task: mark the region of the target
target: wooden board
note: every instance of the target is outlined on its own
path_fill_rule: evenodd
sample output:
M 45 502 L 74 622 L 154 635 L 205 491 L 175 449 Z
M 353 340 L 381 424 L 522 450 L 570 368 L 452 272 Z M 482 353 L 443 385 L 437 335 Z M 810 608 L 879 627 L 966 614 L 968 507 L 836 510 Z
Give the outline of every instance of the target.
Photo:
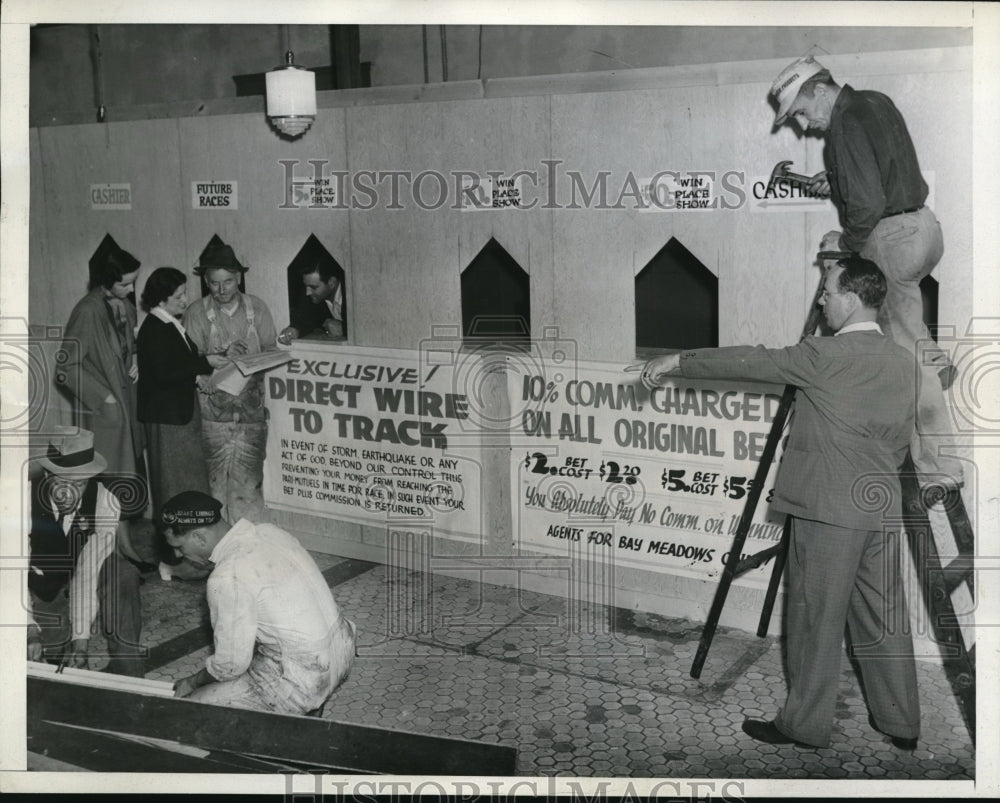
M 60 723 L 44 720 L 28 720 L 27 739 L 29 752 L 70 765 L 60 769 L 87 770 L 98 772 L 223 773 L 277 772 L 280 768 L 271 763 L 224 752 L 201 751 L 197 755 L 190 752 L 179 752 L 132 740 L 121 735 L 74 728 Z M 41 765 L 38 769 L 49 769 Z
M 27 673 L 28 677 L 86 686 L 120 690 L 163 697 L 174 697 L 172 683 L 105 672 L 67 667 L 60 668 L 53 664 L 28 660 L 27 665 Z
M 279 715 L 204 704 L 183 699 L 161 698 L 129 692 L 72 685 L 45 678 L 28 678 L 27 687 L 28 732 L 42 739 L 56 737 L 43 723 L 86 726 L 116 732 L 173 741 L 211 751 L 221 751 L 271 761 L 282 761 L 348 771 L 394 774 L 510 776 L 516 771 L 516 750 L 507 747 L 296 716 Z M 119 761 L 115 771 L 137 771 L 131 763 Z M 39 744 L 29 744 L 29 749 L 40 753 Z M 67 756 L 63 760 L 77 764 L 77 759 Z

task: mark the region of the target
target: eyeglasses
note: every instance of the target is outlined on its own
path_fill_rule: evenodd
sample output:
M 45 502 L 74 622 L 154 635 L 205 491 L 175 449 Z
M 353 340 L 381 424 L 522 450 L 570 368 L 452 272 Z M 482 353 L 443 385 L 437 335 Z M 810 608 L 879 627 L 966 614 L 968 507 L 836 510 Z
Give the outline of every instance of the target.
M 840 292 L 830 293 L 828 290 L 824 289 L 820 296 L 820 300 L 826 301 L 830 296 L 837 296 L 846 295 L 846 293 Z

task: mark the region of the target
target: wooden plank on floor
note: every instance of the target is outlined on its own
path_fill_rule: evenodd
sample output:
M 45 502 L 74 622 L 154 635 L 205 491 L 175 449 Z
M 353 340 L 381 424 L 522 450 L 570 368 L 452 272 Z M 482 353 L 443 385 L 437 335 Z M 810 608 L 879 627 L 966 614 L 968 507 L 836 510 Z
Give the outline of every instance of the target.
M 210 645 L 214 642 L 210 623 L 206 622 L 199 627 L 182 634 L 150 648 L 145 664 L 145 671 L 148 673 L 174 662 Z
M 30 772 L 80 772 L 85 770 L 86 768 L 57 759 L 53 757 L 28 750 L 26 757 L 26 769 Z
M 35 677 L 56 680 L 65 683 L 73 683 L 95 687 L 107 688 L 165 697 L 174 697 L 172 684 L 168 682 L 71 667 L 61 667 L 51 664 L 28 660 L 26 664 L 28 677 Z
M 313 718 L 281 715 L 215 706 L 183 699 L 154 697 L 123 691 L 74 686 L 47 679 L 29 678 L 27 682 L 27 710 L 29 722 L 48 720 L 164 739 L 215 751 L 219 750 L 248 756 L 363 772 L 391 774 L 513 776 L 516 768 L 516 749 L 503 746 L 336 722 Z
M 146 744 L 135 742 L 106 733 L 84 732 L 57 722 L 29 719 L 27 730 L 27 751 L 82 769 L 99 772 L 215 773 L 275 772 L 274 765 L 241 756 L 197 756 L 165 750 Z
M 328 568 L 322 572 L 324 578 L 331 590 L 337 586 L 371 570 L 379 564 L 361 560 L 348 558 Z

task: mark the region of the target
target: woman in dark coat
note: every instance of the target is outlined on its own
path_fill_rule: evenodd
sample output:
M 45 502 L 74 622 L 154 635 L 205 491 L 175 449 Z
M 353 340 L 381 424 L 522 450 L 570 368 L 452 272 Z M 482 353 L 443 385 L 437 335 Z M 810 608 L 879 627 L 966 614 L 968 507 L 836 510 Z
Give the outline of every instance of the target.
M 74 402 L 74 424 L 93 433 L 95 450 L 108 461 L 103 480 L 121 502 L 122 520 L 118 532 L 118 546 L 124 556 L 144 572 L 156 568 L 143 562 L 132 543 L 132 520 L 141 517 L 148 504 L 147 484 L 143 459 L 144 437 L 136 412 L 136 348 L 135 339 L 136 311 L 130 297 L 140 263 L 107 235 L 89 262 L 89 292 L 75 305 L 65 329 L 61 367 L 56 373 L 56 381 L 66 389 Z
M 141 474 L 142 434 L 135 420 L 135 340 L 136 310 L 129 298 L 140 263 L 107 236 L 89 263 L 90 280 L 87 295 L 75 305 L 65 329 L 63 349 L 66 356 L 56 378 L 75 400 L 79 419 L 76 423 L 82 428 L 94 432 L 94 448 L 108 461 L 106 473 L 127 479 L 135 478 L 144 486 Z M 145 507 L 144 490 L 133 491 L 139 510 L 131 510 L 123 499 L 123 508 L 130 516 L 141 515 Z
M 158 522 L 163 504 L 177 494 L 191 489 L 211 494 L 201 432 L 200 411 L 196 396 L 196 380 L 199 375 L 211 374 L 214 369 L 230 361 L 222 355 L 199 356 L 197 348 L 184 331 L 179 319 L 187 305 L 186 276 L 174 267 L 160 267 L 151 274 L 142 292 L 142 306 L 148 313 L 141 326 L 137 338 L 138 360 L 138 418 L 144 425 L 148 452 L 150 493 L 152 497 L 154 522 Z M 173 564 L 172 551 L 161 541 L 165 561 Z

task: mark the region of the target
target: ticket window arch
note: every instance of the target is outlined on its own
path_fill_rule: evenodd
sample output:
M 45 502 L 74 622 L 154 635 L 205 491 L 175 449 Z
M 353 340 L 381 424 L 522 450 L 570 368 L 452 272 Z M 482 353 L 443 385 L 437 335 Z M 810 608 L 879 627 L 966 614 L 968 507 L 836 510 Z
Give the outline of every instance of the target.
M 485 344 L 514 347 L 525 347 L 531 340 L 530 291 L 530 276 L 495 238 L 491 238 L 461 273 L 462 328 L 464 343 L 468 346 L 481 346 Z
M 348 331 L 348 319 L 346 311 L 346 301 L 347 295 L 345 270 L 332 254 L 325 248 L 315 234 L 311 233 L 287 267 L 286 275 L 289 311 L 291 318 L 298 308 L 312 303 L 306 296 L 303 278 L 319 269 L 321 277 L 331 275 L 338 280 L 340 289 L 339 298 L 340 319 L 343 323 L 342 337 L 346 338 Z M 299 336 L 307 336 L 303 331 Z
M 639 271 L 634 280 L 637 352 L 640 356 L 659 352 L 718 346 L 718 278 L 677 239 L 672 237 L 656 255 Z

